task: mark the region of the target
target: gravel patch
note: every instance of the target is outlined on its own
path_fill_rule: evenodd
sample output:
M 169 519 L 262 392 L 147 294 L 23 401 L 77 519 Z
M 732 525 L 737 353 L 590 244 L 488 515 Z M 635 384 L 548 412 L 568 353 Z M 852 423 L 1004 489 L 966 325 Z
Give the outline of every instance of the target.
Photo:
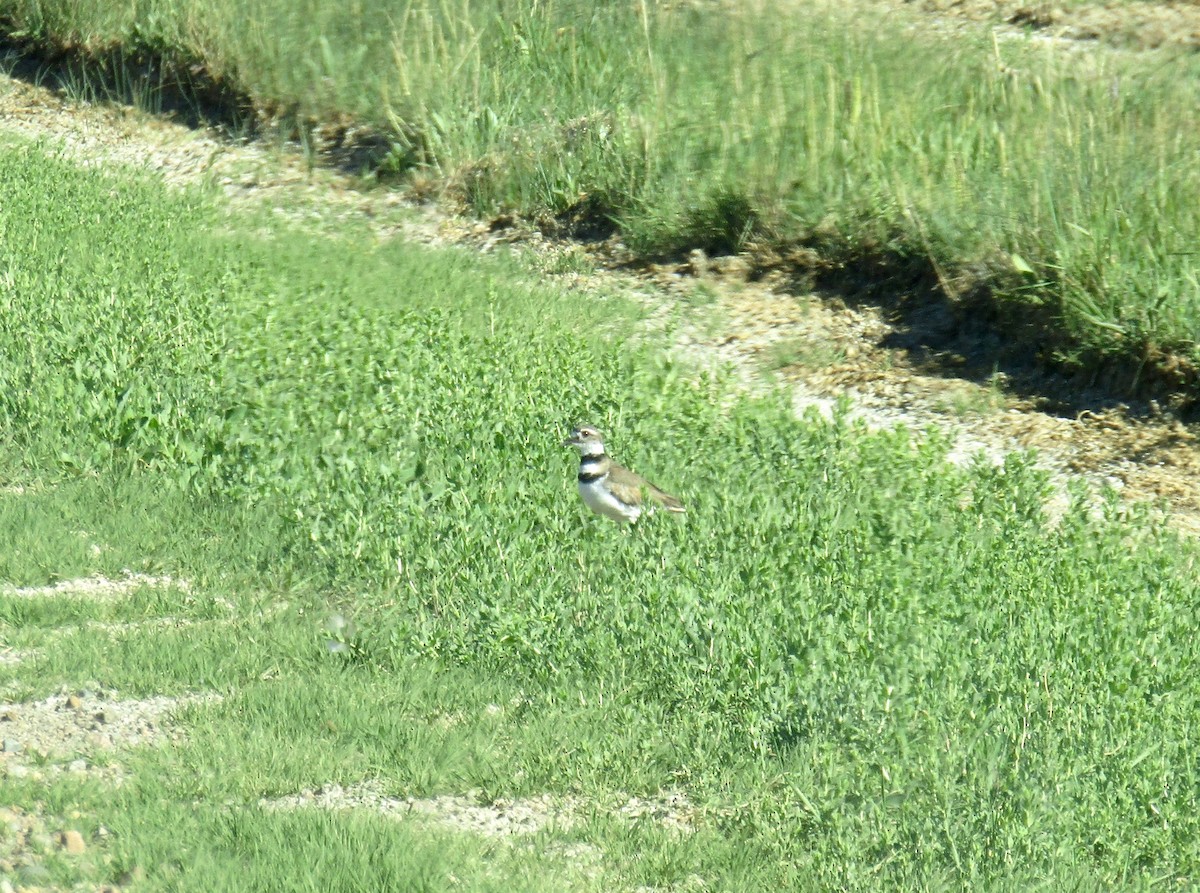
M 186 580 L 165 575 L 155 576 L 124 570 L 121 578 L 116 580 L 100 575 L 61 581 L 44 586 L 22 587 L 0 586 L 0 595 L 19 598 L 46 598 L 60 596 L 82 596 L 94 598 L 119 598 L 143 587 L 171 587 L 185 591 L 190 590 L 190 583 Z
M 260 805 L 272 809 L 366 810 L 403 819 L 412 819 L 441 825 L 450 829 L 492 837 L 533 834 L 552 824 L 569 828 L 569 803 L 543 795 L 530 798 L 498 799 L 487 804 L 481 803 L 478 793 L 470 792 L 466 795 L 443 795 L 431 798 L 393 797 L 385 794 L 379 782 L 370 781 L 346 787 L 330 784 L 272 800 L 260 800 Z
M 932 27 L 945 26 L 956 21 L 994 24 L 998 31 L 1062 42 L 1073 42 L 1089 48 L 1106 45 L 1136 52 L 1157 49 L 1187 50 L 1200 46 L 1200 5 L 1191 0 L 1168 2 L 1117 2 L 1106 0 L 1084 3 L 1054 3 L 1025 0 L 916 0 L 905 0 L 907 4 L 925 14 Z M 895 5 L 889 1 L 869 0 L 877 6 Z
M 648 821 L 658 824 L 669 830 L 684 833 L 694 830 L 692 819 L 694 809 L 684 793 L 677 792 L 661 792 L 658 796 L 650 798 L 632 797 L 616 810 L 617 815 L 634 823 Z
M 0 806 L 0 893 L 58 889 L 45 886 L 51 876 L 43 863 L 48 859 L 57 857 L 72 860 L 86 873 L 92 866 L 88 858 L 110 838 L 110 832 L 101 825 L 94 835 L 87 836 L 71 825 L 80 815 L 64 817 L 47 815 L 38 804 Z M 75 884 L 71 890 L 108 890 L 116 888 Z
M 149 744 L 165 738 L 177 740 L 182 733 L 170 726 L 169 715 L 180 707 L 221 700 L 216 693 L 201 693 L 176 697 L 159 696 L 143 699 L 121 699 L 115 691 L 81 689 L 70 693 L 63 692 L 39 701 L 19 703 L 0 703 L 0 770 L 10 778 L 50 779 L 66 773 L 83 774 L 115 782 L 122 779 L 121 768 L 106 757 L 119 749 Z
M 609 814 L 634 823 L 649 821 L 681 834 L 693 830 L 694 809 L 682 792 L 665 792 L 653 798 L 630 797 L 608 808 L 576 797 L 562 797 L 545 794 L 523 798 L 500 798 L 485 802 L 479 790 L 428 798 L 394 797 L 385 794 L 379 782 L 369 781 L 345 787 L 331 784 L 278 798 L 260 800 L 258 804 L 269 809 L 287 809 L 366 810 L 403 819 L 411 819 L 461 832 L 499 838 L 534 834 L 546 828 L 570 829 L 586 814 Z

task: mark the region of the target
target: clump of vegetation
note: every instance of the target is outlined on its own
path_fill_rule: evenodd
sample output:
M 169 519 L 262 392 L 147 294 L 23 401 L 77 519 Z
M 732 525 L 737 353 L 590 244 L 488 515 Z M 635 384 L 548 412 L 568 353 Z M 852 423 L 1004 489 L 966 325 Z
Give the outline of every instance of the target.
M 852 265 L 901 258 L 939 272 L 949 300 L 981 286 L 994 294 L 1014 333 L 1036 320 L 1046 356 L 1069 365 L 1116 360 L 1140 372 L 1158 371 L 1166 388 L 1194 386 L 1200 293 L 1191 235 L 1200 230 L 1200 164 L 1186 135 L 1200 130 L 1194 93 L 1196 58 L 1079 53 L 1051 41 L 994 40 L 989 35 L 860 25 L 841 13 L 745 5 L 544 3 L 468 0 L 441 3 L 241 4 L 218 0 L 180 0 L 152 5 L 12 0 L 0 5 L 10 31 L 35 44 L 102 55 L 114 46 L 165 57 L 229 86 L 267 118 L 365 122 L 395 146 L 383 162 L 388 177 L 418 171 L 484 214 L 517 211 L 537 218 L 595 204 L 631 245 L 647 253 L 812 243 L 837 263 Z
M 189 741 L 142 754 L 120 796 L 84 786 L 56 791 L 117 830 L 122 854 L 170 886 L 239 878 L 246 844 L 281 874 L 315 871 L 334 887 L 465 870 L 479 889 L 496 888 L 473 855 L 374 858 L 412 841 L 366 818 L 289 817 L 264 810 L 259 800 L 325 784 L 381 779 L 399 794 L 482 789 L 494 796 L 551 792 L 604 796 L 682 786 L 698 805 L 694 838 L 596 819 L 573 837 L 603 845 L 618 885 L 681 884 L 692 874 L 730 888 L 1108 885 L 1190 877 L 1200 862 L 1199 780 L 1188 734 L 1200 711 L 1193 550 L 1140 516 L 1078 494 L 1060 521 L 1046 518 L 1047 481 L 1023 458 L 955 470 L 937 437 L 865 430 L 843 419 L 795 418 L 782 397 L 732 398 L 719 377 L 696 376 L 629 342 L 618 349 L 588 332 L 630 316 L 620 303 L 523 284 L 513 263 L 272 229 L 267 238 L 217 224 L 203 205 L 144 183 L 76 169 L 26 146 L 0 152 L 4 273 L 0 281 L 0 417 L 6 460 L 61 485 L 0 498 L 0 578 L 19 582 L 154 563 L 195 582 L 191 593 L 143 594 L 118 604 L 80 600 L 48 607 L 0 591 L 0 636 L 39 658 L 0 670 L 30 693 L 83 678 L 132 693 L 217 688 L 227 701 L 188 710 Z M 577 419 L 596 420 L 630 464 L 678 484 L 690 512 L 625 531 L 590 518 L 573 493 L 573 462 L 557 442 Z M 348 659 L 330 653 L 327 620 L 335 611 L 354 622 Z M 184 827 L 198 872 L 181 877 L 179 842 L 163 836 Z M 87 624 L 175 617 L 189 621 L 150 628 Z M 344 845 L 358 832 L 396 847 Z

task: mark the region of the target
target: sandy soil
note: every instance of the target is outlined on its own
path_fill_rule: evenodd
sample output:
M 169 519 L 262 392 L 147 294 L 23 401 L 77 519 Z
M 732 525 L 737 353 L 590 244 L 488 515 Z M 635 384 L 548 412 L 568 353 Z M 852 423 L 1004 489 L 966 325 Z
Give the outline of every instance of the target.
M 1174 2 L 1141 2 L 1126 0 L 1111 2 L 1081 2 L 1074 0 L 1054 3 L 1043 0 L 905 0 L 905 4 L 941 20 L 961 19 L 1040 31 L 1049 37 L 1098 42 L 1139 50 L 1166 47 L 1200 48 L 1200 3 L 1195 0 L 1178 0 Z

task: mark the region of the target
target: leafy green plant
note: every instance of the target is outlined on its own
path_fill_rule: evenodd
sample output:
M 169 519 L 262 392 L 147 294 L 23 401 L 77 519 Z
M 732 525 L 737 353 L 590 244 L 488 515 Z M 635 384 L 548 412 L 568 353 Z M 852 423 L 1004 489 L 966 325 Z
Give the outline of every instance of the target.
M 398 797 L 478 788 L 497 796 L 545 793 L 610 799 L 680 787 L 696 801 L 693 837 L 619 825 L 609 809 L 580 833 L 616 854 L 616 885 L 704 878 L 733 889 L 1150 885 L 1156 877 L 1190 878 L 1200 861 L 1199 785 L 1188 732 L 1198 716 L 1195 551 L 1141 513 L 1079 493 L 1059 520 L 1047 518 L 1048 482 L 1026 456 L 956 469 L 937 435 L 868 430 L 844 416 L 795 418 L 786 395 L 737 396 L 727 381 L 662 358 L 648 340 L 597 338 L 633 313 L 618 301 L 526 283 L 513 262 L 312 233 L 215 218 L 203 204 L 145 181 L 81 170 L 26 145 L 1 153 L 0 432 L 44 489 L 0 494 L 0 576 L 22 583 L 137 566 L 189 577 L 194 585 L 107 603 L 85 597 L 43 604 L 0 589 L 0 637 L 31 657 L 0 668 L 3 680 L 30 698 L 83 679 L 136 695 L 216 690 L 225 700 L 187 708 L 188 740 L 139 752 L 121 792 L 53 786 L 117 830 L 117 854 L 170 887 L 239 883 L 239 842 L 255 841 L 267 866 L 319 863 L 331 886 L 405 884 L 427 863 L 389 854 L 411 834 L 362 817 L 268 814 L 261 803 L 319 785 L 376 781 Z M 580 506 L 561 432 L 582 419 L 604 428 L 614 453 L 682 496 L 689 511 L 622 530 Z M 475 859 L 491 845 L 474 840 L 427 871 L 463 864 L 479 889 L 498 886 Z M 351 605 L 357 634 L 328 636 L 324 620 Z M 327 638 L 352 648 L 354 660 L 329 660 Z M 182 848 L 173 827 L 195 834 Z

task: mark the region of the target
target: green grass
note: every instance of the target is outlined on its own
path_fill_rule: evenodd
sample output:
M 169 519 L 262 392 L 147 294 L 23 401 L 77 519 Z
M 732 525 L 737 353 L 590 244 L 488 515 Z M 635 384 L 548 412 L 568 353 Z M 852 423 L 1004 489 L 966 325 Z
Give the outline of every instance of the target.
M 734 398 L 720 376 L 701 376 L 628 338 L 636 314 L 626 303 L 534 284 L 516 261 L 309 233 L 219 217 L 197 197 L 68 165 L 35 147 L 9 145 L 1 155 L 0 481 L 40 483 L 23 493 L 0 490 L 0 580 L 25 585 L 127 567 L 191 579 L 192 588 L 140 591 L 125 599 L 28 600 L 0 591 L 0 642 L 34 656 L 0 668 L 0 684 L 24 698 L 87 682 L 134 696 L 216 690 L 225 699 L 184 711 L 185 739 L 118 757 L 131 776 L 119 790 L 64 780 L 35 795 L 50 814 L 78 812 L 115 832 L 88 866 L 54 863 L 61 879 L 112 882 L 136 864 L 152 889 L 442 889 L 452 874 L 464 888 L 709 889 L 1143 888 L 1194 884 L 1200 860 L 1200 773 L 1190 747 L 1200 707 L 1194 547 L 1111 501 L 1097 514 L 1081 494 L 1057 524 L 1045 517 L 1046 482 L 1026 459 L 956 470 L 939 439 L 791 415 L 786 395 Z M 583 823 L 513 843 L 425 830 L 373 816 L 267 812 L 258 802 L 308 787 L 368 780 L 399 797 L 480 791 L 480 798 L 551 795 L 596 805 Z M 557 444 L 570 424 L 586 419 L 605 427 L 619 456 L 686 498 L 689 513 L 624 530 L 586 514 L 574 491 L 572 458 Z M 603 805 L 680 788 L 694 806 L 696 832 L 677 836 L 652 822 L 630 825 Z M 326 619 L 336 610 L 356 623 L 345 654 L 327 649 Z M 600 850 L 594 874 L 555 854 L 578 842 Z M 35 790 L 14 780 L 0 798 L 25 804 Z M 174 617 L 192 625 L 96 626 Z
M 805 242 L 840 264 L 889 260 L 942 274 L 954 298 L 980 281 L 993 291 L 1000 325 L 1016 331 L 1033 318 L 1049 353 L 1068 363 L 1118 358 L 1168 370 L 1187 385 L 1200 321 L 1200 281 L 1190 235 L 1200 230 L 1200 168 L 1187 135 L 1200 129 L 1192 86 L 1198 74 L 1194 57 L 1072 52 L 1046 44 L 908 29 L 903 14 L 866 27 L 800 5 L 784 11 L 752 4 L 733 12 L 649 3 L 511 3 L 504 0 L 335 4 L 182 0 L 150 5 L 7 0 L 0 7 L 9 31 L 40 45 L 80 47 L 104 61 L 111 46 L 197 65 L 262 109 L 324 120 L 349 115 L 388 135 L 396 147 L 384 168 L 433 179 L 482 214 L 514 209 L 535 216 L 582 208 L 613 221 L 634 248 L 649 254 L 699 247 L 714 252 Z

